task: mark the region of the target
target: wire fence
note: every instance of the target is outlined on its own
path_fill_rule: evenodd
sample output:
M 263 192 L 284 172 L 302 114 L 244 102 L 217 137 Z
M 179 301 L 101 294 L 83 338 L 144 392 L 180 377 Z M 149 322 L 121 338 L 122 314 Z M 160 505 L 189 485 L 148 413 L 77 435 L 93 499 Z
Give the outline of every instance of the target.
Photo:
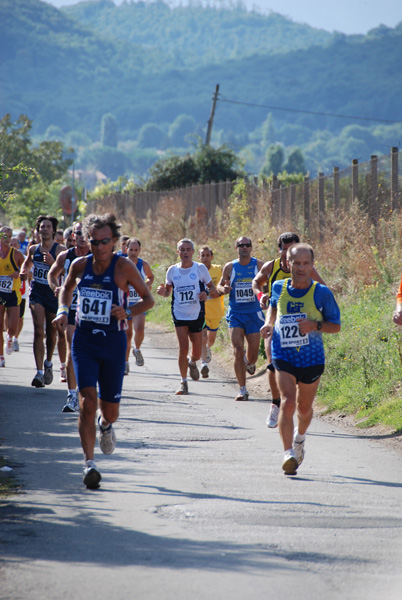
M 306 176 L 302 183 L 284 186 L 275 176 L 270 184 L 256 178 L 245 182 L 252 219 L 258 218 L 257 205 L 262 200 L 266 206 L 273 226 L 289 223 L 296 224 L 308 234 L 322 236 L 328 225 L 328 220 L 353 209 L 369 216 L 372 225 L 377 226 L 380 220 L 389 218 L 395 211 L 401 208 L 402 175 L 398 148 L 394 147 L 389 155 L 378 156 L 373 155 L 369 161 L 359 164 L 358 159 L 353 159 L 350 166 L 342 170 L 335 166 L 331 174 L 319 173 L 318 178 L 312 179 Z M 159 203 L 166 199 L 173 199 L 185 206 L 185 219 L 201 216 L 213 233 L 216 221 L 216 213 L 218 209 L 224 212 L 228 206 L 237 182 L 227 181 L 200 185 L 195 185 L 171 191 L 156 191 L 129 193 L 119 192 L 88 202 L 88 212 L 104 212 L 112 209 L 120 219 L 135 218 L 139 223 L 146 218 L 157 219 Z

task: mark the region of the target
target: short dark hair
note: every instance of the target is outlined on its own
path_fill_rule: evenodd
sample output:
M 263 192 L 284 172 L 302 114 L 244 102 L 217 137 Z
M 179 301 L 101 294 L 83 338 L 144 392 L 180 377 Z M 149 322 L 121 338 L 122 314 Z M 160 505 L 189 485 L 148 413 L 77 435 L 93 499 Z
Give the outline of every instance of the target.
M 299 243 L 300 241 L 299 235 L 293 232 L 283 232 L 278 238 L 278 245 L 279 249 L 282 249 L 282 243 L 288 244 L 289 243 Z
M 91 214 L 86 217 L 83 222 L 82 227 L 84 235 L 86 238 L 90 239 L 91 230 L 94 228 L 97 229 L 101 229 L 107 226 L 109 226 L 112 232 L 112 237 L 118 239 L 120 238 L 120 234 L 119 229 L 122 226 L 116 223 L 116 216 L 111 213 L 107 213 L 102 215 Z
M 209 251 L 211 254 L 212 257 L 214 254 L 213 250 L 210 247 L 206 245 L 204 246 L 203 246 L 199 249 L 198 254 L 199 254 L 203 251 Z
M 58 219 L 55 217 L 47 215 L 41 215 L 37 217 L 36 222 L 35 228 L 37 232 L 39 232 L 39 228 L 41 223 L 45 220 L 49 220 L 52 224 L 53 230 L 53 234 L 55 234 L 57 230 L 58 224 Z

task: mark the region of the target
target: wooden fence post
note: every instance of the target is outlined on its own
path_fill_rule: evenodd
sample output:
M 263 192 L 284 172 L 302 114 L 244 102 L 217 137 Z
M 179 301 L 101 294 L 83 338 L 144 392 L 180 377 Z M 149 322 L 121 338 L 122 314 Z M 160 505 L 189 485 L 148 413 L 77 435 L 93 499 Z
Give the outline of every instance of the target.
M 391 156 L 391 211 L 397 210 L 399 203 L 398 168 L 398 147 L 392 147 Z
M 359 168 L 358 159 L 353 159 L 351 168 L 352 172 L 352 205 L 354 202 L 358 202 L 359 198 Z
M 309 228 L 310 222 L 310 180 L 308 175 L 304 177 L 303 192 L 304 190 L 304 229 L 307 233 Z
M 280 215 L 279 211 L 280 207 L 279 205 L 280 195 L 280 182 L 275 174 L 274 176 L 273 174 L 271 190 L 272 206 L 272 222 L 274 225 L 278 225 Z
M 290 186 L 290 212 L 291 220 L 292 224 L 297 222 L 296 221 L 296 191 L 297 187 L 295 183 Z
M 325 208 L 324 185 L 324 173 L 319 172 L 318 183 L 318 197 L 319 219 L 319 235 L 321 242 L 324 238 L 325 216 Z
M 339 167 L 334 167 L 333 170 L 333 198 L 335 215 L 337 215 L 339 211 L 340 205 L 340 190 L 339 171 Z
M 370 197 L 371 200 L 370 205 L 370 217 L 373 224 L 377 227 L 378 221 L 378 204 L 377 200 L 378 196 L 378 173 L 377 169 L 378 163 L 376 154 L 371 156 L 370 169 L 371 192 Z

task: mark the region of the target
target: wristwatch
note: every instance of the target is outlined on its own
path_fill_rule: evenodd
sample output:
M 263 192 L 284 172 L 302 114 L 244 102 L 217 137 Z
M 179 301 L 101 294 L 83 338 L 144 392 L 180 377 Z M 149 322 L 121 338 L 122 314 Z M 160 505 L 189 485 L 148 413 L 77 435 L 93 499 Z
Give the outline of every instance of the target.
M 126 308 L 126 317 L 129 318 L 133 315 L 132 314 L 131 308 Z
M 320 331 L 322 328 L 322 322 L 318 321 L 317 322 L 317 331 Z

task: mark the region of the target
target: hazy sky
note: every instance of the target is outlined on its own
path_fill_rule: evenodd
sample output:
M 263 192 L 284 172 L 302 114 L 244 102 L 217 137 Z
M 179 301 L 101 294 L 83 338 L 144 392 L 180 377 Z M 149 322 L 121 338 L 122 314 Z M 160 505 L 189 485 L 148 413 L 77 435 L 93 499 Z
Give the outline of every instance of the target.
M 339 31 L 347 34 L 358 33 L 364 33 L 381 24 L 394 28 L 402 19 L 402 0 L 336 0 L 278 0 L 242 0 L 248 8 L 254 7 L 266 13 L 273 11 L 289 17 L 295 21 L 306 23 L 314 27 L 322 28 L 328 31 Z M 59 7 L 78 3 L 77 0 L 45 0 L 50 4 Z M 167 0 L 166 3 L 174 5 L 187 2 L 178 0 Z M 116 5 L 121 4 L 123 0 L 113 0 Z

